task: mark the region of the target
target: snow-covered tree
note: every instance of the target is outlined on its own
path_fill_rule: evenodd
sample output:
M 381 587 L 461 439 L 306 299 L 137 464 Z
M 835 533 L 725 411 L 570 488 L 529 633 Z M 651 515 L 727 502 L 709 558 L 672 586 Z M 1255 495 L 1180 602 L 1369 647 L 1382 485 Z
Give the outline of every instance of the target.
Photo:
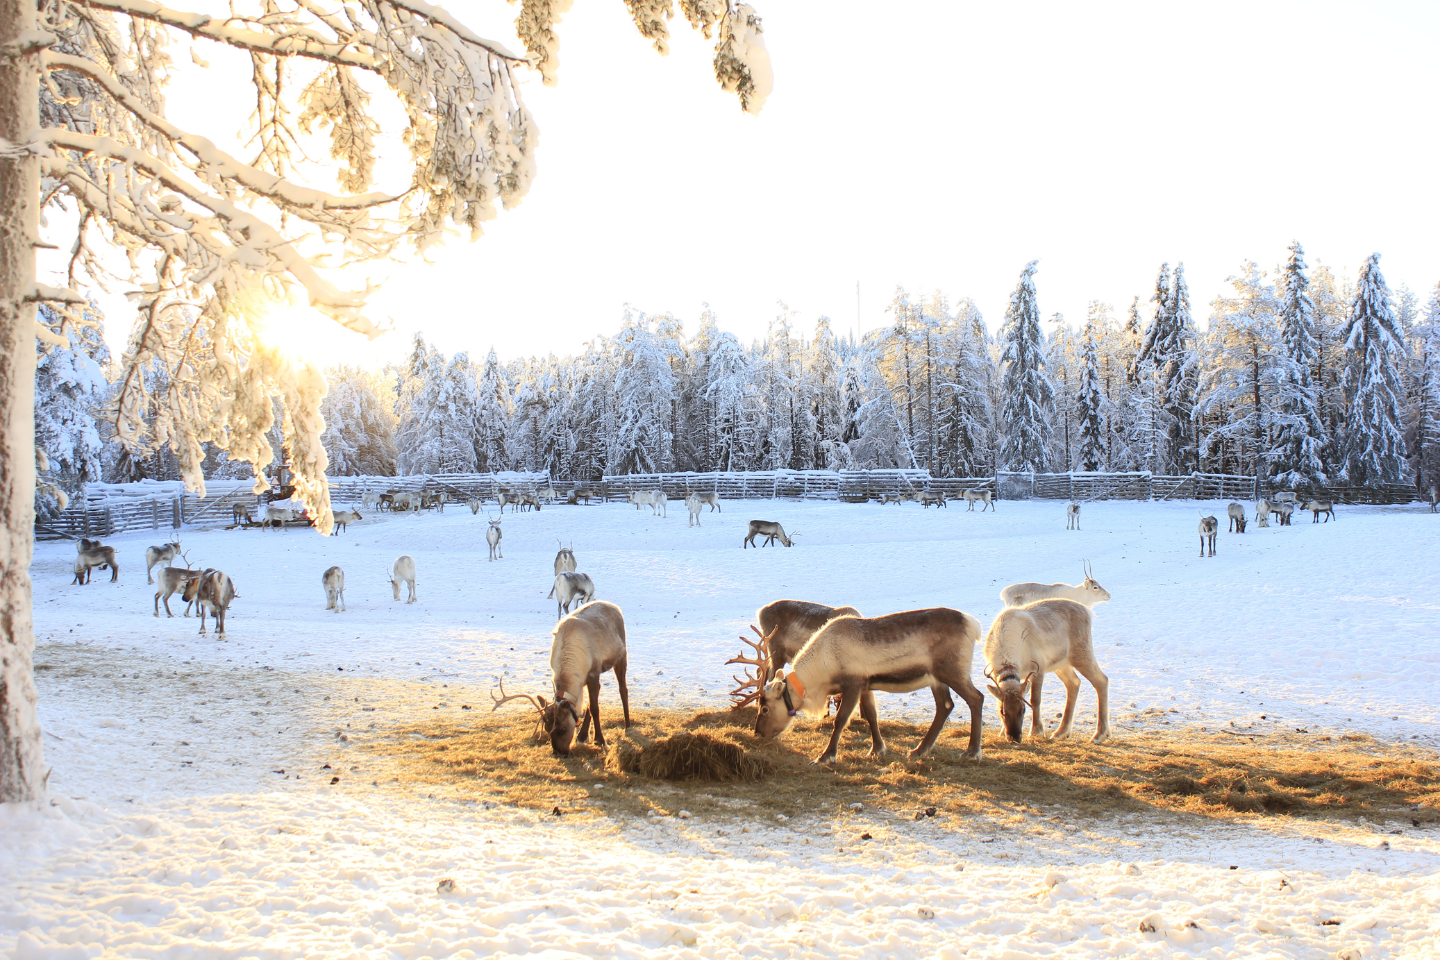
M 1422 491 L 1440 482 L 1440 284 L 1437 284 L 1424 307 L 1421 321 L 1414 330 L 1414 352 L 1418 369 L 1416 375 L 1417 385 L 1415 418 L 1412 449 L 1417 480 Z
M 85 483 L 101 479 L 103 445 L 97 420 L 108 399 L 109 384 L 104 373 L 111 356 L 100 334 L 99 318 L 87 310 L 86 323 L 61 325 L 54 311 L 41 307 L 40 318 L 47 328 L 61 331 L 55 335 L 65 341 L 63 346 L 52 341 L 42 346 L 35 377 L 35 443 L 49 470 L 39 487 L 36 500 L 36 512 L 50 516 L 64 509 L 68 500 L 81 493 Z
M 1279 428 L 1274 465 L 1274 478 L 1278 486 L 1301 487 L 1323 484 L 1326 479 L 1323 457 L 1327 441 L 1313 374 L 1320 350 L 1313 301 L 1309 293 L 1310 284 L 1302 246 L 1297 239 L 1290 247 L 1290 255 L 1284 268 L 1279 321 L 1279 337 L 1289 365 L 1290 374 L 1281 408 L 1288 422 Z
M 1051 434 L 1050 416 L 1053 410 L 1054 389 L 1045 370 L 1044 355 L 1045 339 L 1040 327 L 1040 318 L 1033 277 L 1039 261 L 1030 261 L 1023 270 L 1006 312 L 1000 338 L 1004 345 L 1001 357 L 1003 409 L 1001 415 L 1004 432 L 1001 460 L 1006 470 L 1043 471 L 1047 469 Z
M 1379 253 L 1374 253 L 1362 265 L 1350 314 L 1342 335 L 1349 358 L 1345 378 L 1349 409 L 1345 454 L 1345 471 L 1350 482 L 1366 485 L 1400 482 L 1407 466 L 1400 418 L 1404 394 L 1399 365 L 1405 353 L 1405 339 L 1394 312 L 1390 292 L 1378 267 Z
M 342 367 L 327 372 L 327 380 L 330 386 L 321 409 L 326 425 L 322 438 L 329 460 L 329 474 L 334 475 L 359 475 L 392 476 L 396 471 L 395 418 L 382 398 L 376 378 L 359 369 Z
M 1099 471 L 1107 460 L 1105 439 L 1107 430 L 1105 404 L 1105 398 L 1101 388 L 1096 346 L 1094 317 L 1097 312 L 1097 304 L 1092 303 L 1085 330 L 1085 338 L 1075 408 L 1079 439 L 1078 461 L 1081 471 Z
M 1167 267 L 1162 265 L 1155 292 L 1156 311 L 1136 363 L 1151 362 L 1154 374 L 1156 402 L 1160 421 L 1157 425 L 1164 436 L 1162 469 L 1175 473 L 1188 473 L 1198 467 L 1198 449 L 1192 415 L 1200 365 L 1194 348 L 1195 334 L 1183 264 L 1178 264 L 1170 276 L 1166 276 Z

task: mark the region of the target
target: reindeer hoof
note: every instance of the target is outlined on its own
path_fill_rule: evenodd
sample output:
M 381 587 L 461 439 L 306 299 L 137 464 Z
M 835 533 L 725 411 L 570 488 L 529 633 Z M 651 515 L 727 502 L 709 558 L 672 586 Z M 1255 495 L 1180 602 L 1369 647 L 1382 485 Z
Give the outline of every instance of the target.
M 1092 738 L 1091 742 L 1097 744 L 1103 744 L 1109 741 L 1110 737 L 1108 732 L 1104 733 L 1098 733 Z
M 837 760 L 836 756 L 832 755 L 823 755 L 811 761 L 811 765 L 824 765 L 833 766 L 836 764 Z
M 979 762 L 982 758 L 982 751 L 979 747 L 974 750 L 967 750 L 963 755 L 963 759 Z

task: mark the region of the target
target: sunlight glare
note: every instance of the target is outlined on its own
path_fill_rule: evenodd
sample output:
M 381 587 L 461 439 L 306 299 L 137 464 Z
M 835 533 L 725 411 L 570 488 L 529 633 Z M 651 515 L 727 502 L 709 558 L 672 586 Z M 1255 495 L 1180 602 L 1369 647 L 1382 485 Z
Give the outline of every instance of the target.
M 337 323 L 309 307 L 297 306 L 279 306 L 251 327 L 260 344 L 277 350 L 293 361 L 320 366 L 326 366 L 328 352 L 335 350 L 337 335 L 343 332 Z

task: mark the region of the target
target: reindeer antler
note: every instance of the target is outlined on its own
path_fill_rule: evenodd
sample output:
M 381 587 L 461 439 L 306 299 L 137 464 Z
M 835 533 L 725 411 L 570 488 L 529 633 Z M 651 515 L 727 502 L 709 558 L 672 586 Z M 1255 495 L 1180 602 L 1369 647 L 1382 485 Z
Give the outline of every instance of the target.
M 743 635 L 738 638 L 753 649 L 754 657 L 748 657 L 743 653 L 726 661 L 726 665 L 741 664 L 757 667 L 754 673 L 746 670 L 742 676 L 731 675 L 737 686 L 730 694 L 732 698 L 732 709 L 740 709 L 760 698 L 766 678 L 766 670 L 770 664 L 769 651 L 770 643 L 778 629 L 778 624 L 768 636 L 761 633 L 760 629 L 752 623 L 751 628 L 760 639 L 753 642 Z
M 524 699 L 528 700 L 539 710 L 543 711 L 544 705 L 536 696 L 526 693 L 506 695 L 503 686 L 503 678 L 499 679 L 500 697 L 496 697 L 493 690 L 490 694 L 493 703 L 492 712 L 511 700 Z

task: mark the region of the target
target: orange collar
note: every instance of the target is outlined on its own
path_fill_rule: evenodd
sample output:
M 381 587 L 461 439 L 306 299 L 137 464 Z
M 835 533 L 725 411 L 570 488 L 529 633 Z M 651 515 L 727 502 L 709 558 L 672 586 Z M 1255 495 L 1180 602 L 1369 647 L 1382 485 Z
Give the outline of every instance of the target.
M 803 703 L 806 694 L 806 688 L 793 671 L 785 677 L 786 682 L 792 686 Z

